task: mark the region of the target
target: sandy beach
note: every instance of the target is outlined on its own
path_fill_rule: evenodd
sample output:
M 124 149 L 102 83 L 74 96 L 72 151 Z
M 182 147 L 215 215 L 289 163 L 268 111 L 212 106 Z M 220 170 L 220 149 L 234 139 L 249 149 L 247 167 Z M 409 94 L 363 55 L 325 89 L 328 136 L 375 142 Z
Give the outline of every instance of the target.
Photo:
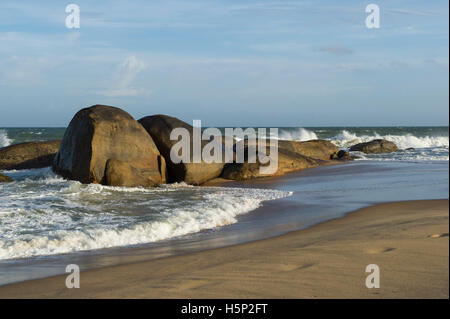
M 325 222 L 304 230 L 296 231 L 277 237 L 239 245 L 149 261 L 111 267 L 81 271 L 81 289 L 66 289 L 65 284 L 66 276 L 58 276 L 8 285 L 0 287 L 0 298 L 449 298 L 449 200 L 428 200 L 388 203 L 362 209 L 340 218 Z M 367 289 L 365 285 L 366 276 L 365 269 L 368 264 L 377 264 L 380 269 L 380 288 Z
M 71 299 L 144 300 L 147 312 L 181 316 L 261 315 L 278 318 L 289 303 L 296 314 L 306 313 L 297 303 L 310 299 L 316 308 L 321 299 L 371 299 L 438 299 L 449 300 L 449 31 L 449 1 L 382 1 L 378 3 L 285 0 L 195 1 L 84 1 L 69 3 L 2 0 L 1 5 L 0 104 L 0 300 L 25 299 Z M 274 301 L 274 307 L 259 311 L 251 300 Z M 199 305 L 208 299 L 220 309 Z

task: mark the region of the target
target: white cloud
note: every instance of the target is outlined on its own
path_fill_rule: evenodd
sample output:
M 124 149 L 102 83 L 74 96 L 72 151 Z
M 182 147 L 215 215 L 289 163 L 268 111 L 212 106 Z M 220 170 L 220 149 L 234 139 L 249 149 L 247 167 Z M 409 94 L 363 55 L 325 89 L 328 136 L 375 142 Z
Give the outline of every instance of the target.
M 118 89 L 105 90 L 97 92 L 101 95 L 112 98 L 118 97 L 131 96 L 136 96 L 147 95 L 152 94 L 150 90 L 143 89 L 129 88 L 116 88 Z
M 26 57 L 12 56 L 0 61 L 0 71 L 0 85 L 19 86 L 26 86 L 39 85 L 45 82 L 46 79 L 45 74 L 49 68 L 55 67 L 55 63 L 43 57 Z
M 389 9 L 391 10 L 386 10 L 386 12 L 396 14 L 412 15 L 421 16 L 432 16 L 439 15 L 440 13 L 435 11 L 425 10 L 413 10 L 395 9 Z
M 128 87 L 133 81 L 139 73 L 143 71 L 146 67 L 144 63 L 136 58 L 135 56 L 129 56 L 120 64 L 119 68 L 118 75 L 120 79 L 120 87 Z
M 147 95 L 151 94 L 151 91 L 145 88 L 137 88 L 133 86 L 137 76 L 140 73 L 146 69 L 146 65 L 143 61 L 139 60 L 134 56 L 130 56 L 126 58 L 121 62 L 118 68 L 114 77 L 115 83 L 112 88 L 107 89 L 99 91 L 98 94 L 108 97 L 136 96 L 143 95 Z

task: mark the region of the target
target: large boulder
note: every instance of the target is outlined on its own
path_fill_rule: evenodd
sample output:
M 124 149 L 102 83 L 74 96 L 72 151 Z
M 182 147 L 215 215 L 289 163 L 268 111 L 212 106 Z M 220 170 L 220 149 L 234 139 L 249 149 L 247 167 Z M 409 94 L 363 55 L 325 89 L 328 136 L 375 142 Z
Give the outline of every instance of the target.
M 71 121 L 65 133 L 59 150 L 54 159 L 53 170 L 64 177 L 86 183 L 101 183 L 106 185 L 123 186 L 148 186 L 160 184 L 166 182 L 165 162 L 152 139 L 142 126 L 128 113 L 116 107 L 100 105 L 95 105 L 79 111 Z
M 356 144 L 350 147 L 350 151 L 357 151 L 369 154 L 389 153 L 398 151 L 398 148 L 395 143 L 382 139 L 376 139 L 369 142 Z
M 165 115 L 146 116 L 138 121 L 147 131 L 153 139 L 159 150 L 166 160 L 168 176 L 168 182 L 179 182 L 183 181 L 189 184 L 199 185 L 220 175 L 225 163 L 207 163 L 202 160 L 200 163 L 193 163 L 193 127 L 190 125 L 176 118 Z M 171 149 L 179 140 L 170 140 L 170 133 L 176 128 L 184 128 L 190 133 L 190 158 L 189 162 L 174 163 L 171 159 L 170 154 Z M 202 148 L 210 141 L 201 141 L 201 149 Z
M 51 166 L 56 153 L 57 153 L 61 143 L 61 141 L 46 141 L 42 142 L 29 142 L 21 143 L 5 147 L 0 149 L 0 169 L 8 170 L 17 169 L 31 169 Z
M 260 170 L 261 166 L 266 166 L 269 164 L 261 164 L 258 158 L 251 160 L 252 156 L 245 155 L 245 163 L 232 163 L 226 164 L 222 173 L 221 177 L 226 179 L 237 180 L 244 180 L 262 177 L 276 176 L 280 176 L 288 173 L 318 166 L 327 162 L 322 160 L 313 158 L 299 154 L 283 148 L 278 148 L 278 169 L 274 172 L 270 174 L 262 174 Z M 244 149 L 247 155 L 248 149 Z M 258 153 L 256 153 L 256 157 L 258 157 Z
M 137 168 L 128 162 L 115 159 L 108 159 L 106 163 L 105 174 L 105 184 L 112 186 L 144 186 L 142 187 L 157 186 L 160 182 L 161 177 L 159 171 L 152 169 L 148 170 Z
M 226 164 L 221 177 L 226 179 L 239 180 L 243 180 L 261 177 L 274 176 L 280 176 L 292 172 L 329 164 L 331 163 L 330 160 L 349 160 L 351 159 L 347 152 L 339 150 L 337 146 L 330 142 L 325 140 L 313 140 L 300 142 L 298 141 L 278 140 L 278 168 L 275 172 L 268 174 L 262 174 L 260 168 L 269 164 L 261 164 L 258 159 L 251 160 L 252 156 L 249 155 L 249 148 L 253 147 L 257 149 L 258 145 L 258 140 L 253 141 L 245 140 L 236 143 L 234 150 L 237 151 L 237 147 L 242 143 L 244 148 L 244 163 L 234 163 Z M 270 153 L 269 145 L 270 141 L 266 140 L 266 154 Z
M 0 183 L 11 182 L 14 180 L 12 179 L 11 178 L 0 173 Z
M 326 140 L 311 140 L 309 141 L 300 142 L 292 141 L 279 141 L 279 145 L 284 148 L 289 149 L 294 152 L 300 154 L 304 156 L 325 160 L 330 160 L 332 155 L 339 151 L 338 147 L 332 143 Z

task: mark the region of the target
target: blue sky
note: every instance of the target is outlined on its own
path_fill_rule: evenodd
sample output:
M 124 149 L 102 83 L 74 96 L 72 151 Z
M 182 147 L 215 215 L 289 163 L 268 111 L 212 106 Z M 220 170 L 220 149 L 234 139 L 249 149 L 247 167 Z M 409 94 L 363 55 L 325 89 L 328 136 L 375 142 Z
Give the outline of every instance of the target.
M 78 109 L 95 104 L 104 104 L 122 107 L 136 118 L 157 113 L 169 114 L 190 122 L 195 118 L 210 126 L 339 126 L 448 125 L 449 69 L 448 1 L 264 1 L 260 0 L 108 1 L 72 1 L 81 8 L 81 29 L 68 29 L 65 25 L 65 1 L 15 1 L 1 0 L 0 7 L 0 126 L 66 126 Z M 367 29 L 365 8 L 370 2 L 380 6 L 380 29 Z

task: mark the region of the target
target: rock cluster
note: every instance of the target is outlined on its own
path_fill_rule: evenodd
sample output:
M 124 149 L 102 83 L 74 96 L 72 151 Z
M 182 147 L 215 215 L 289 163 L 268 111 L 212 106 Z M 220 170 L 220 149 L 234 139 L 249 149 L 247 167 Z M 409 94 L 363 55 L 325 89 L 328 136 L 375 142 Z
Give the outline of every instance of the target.
M 271 154 L 270 140 L 266 140 L 266 148 L 258 146 L 258 140 L 245 139 L 238 141 L 233 139 L 230 148 L 223 137 L 206 141 L 200 138 L 199 146 L 202 151 L 212 146 L 232 156 L 230 161 L 223 160 L 219 163 L 202 159 L 193 160 L 193 154 L 189 152 L 188 159 L 173 157 L 171 153 L 179 140 L 171 138 L 171 134 L 175 128 L 182 129 L 189 137 L 187 143 L 191 151 L 194 147 L 194 127 L 176 118 L 165 115 L 156 115 L 144 117 L 137 122 L 131 115 L 119 108 L 103 105 L 96 105 L 83 109 L 76 113 L 66 130 L 62 141 L 32 142 L 17 144 L 0 149 L 0 169 L 21 169 L 51 166 L 55 172 L 66 178 L 86 183 L 96 183 L 113 186 L 156 186 L 164 183 L 183 182 L 188 184 L 199 185 L 218 177 L 234 180 L 245 180 L 268 176 L 280 176 L 291 172 L 329 164 L 335 161 L 348 161 L 354 158 L 349 152 L 342 150 L 328 140 L 312 140 L 303 142 L 282 140 L 276 140 L 277 161 L 271 173 L 264 173 L 264 168 L 271 163 L 266 162 L 262 163 L 261 159 Z M 384 140 L 375 140 L 351 146 L 350 150 L 371 153 L 393 152 L 399 149 L 394 143 Z M 8 177 L 0 174 L 0 182 L 12 180 Z M 238 160 L 240 150 L 244 151 L 244 159 Z

